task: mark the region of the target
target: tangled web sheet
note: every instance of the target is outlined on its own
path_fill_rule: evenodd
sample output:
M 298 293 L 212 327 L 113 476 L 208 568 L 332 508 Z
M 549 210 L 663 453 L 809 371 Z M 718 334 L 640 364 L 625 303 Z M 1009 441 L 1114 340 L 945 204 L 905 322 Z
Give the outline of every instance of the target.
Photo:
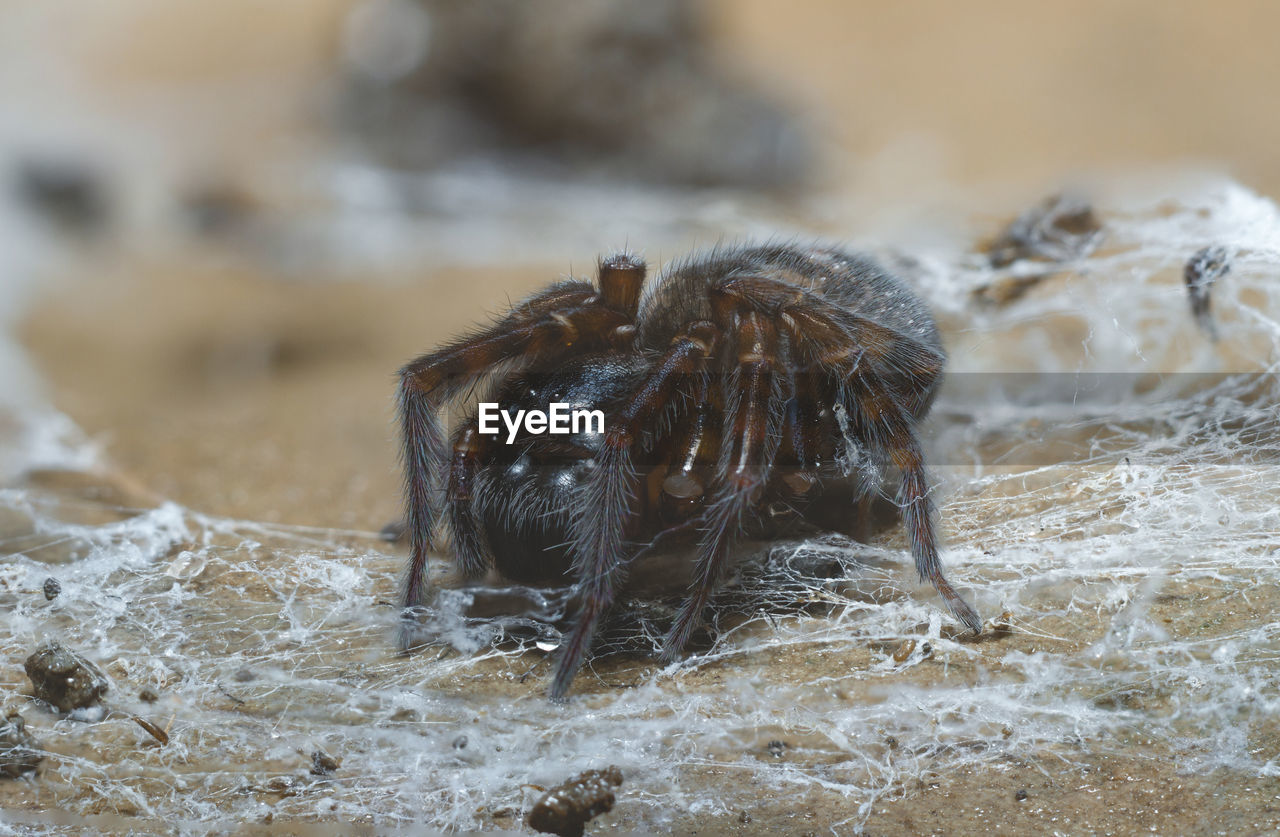
M 866 546 L 829 538 L 759 547 L 718 604 L 716 639 L 683 663 L 662 669 L 645 651 L 661 635 L 664 601 L 631 600 L 606 639 L 606 653 L 580 675 L 580 694 L 567 708 L 547 703 L 543 689 L 566 596 L 555 591 L 458 587 L 445 572 L 433 624 L 445 643 L 406 659 L 394 654 L 395 588 L 403 556 L 368 532 L 333 531 L 214 518 L 172 503 L 136 505 L 92 464 L 93 455 L 64 417 L 44 409 L 13 410 L 2 423 L 7 485 L 0 493 L 0 640 L 6 653 L 5 707 L 21 711 L 47 753 L 38 776 L 3 788 L 13 807 L 54 806 L 74 818 L 117 817 L 205 829 L 216 823 L 304 818 L 457 828 L 514 827 L 543 787 L 583 769 L 615 764 L 625 773 L 619 821 L 653 829 L 691 817 L 727 816 L 755 805 L 762 786 L 841 800 L 845 829 L 864 823 L 873 803 L 931 775 L 1047 759 L 1070 764 L 1115 754 L 1172 761 L 1187 773 L 1226 768 L 1255 778 L 1280 776 L 1280 469 L 1280 214 L 1274 204 L 1230 183 L 1155 204 L 1100 207 L 1104 236 L 1096 249 L 1066 264 L 993 267 L 977 253 L 913 262 L 912 272 L 941 317 L 951 357 L 950 377 L 929 428 L 949 573 L 994 627 L 978 642 L 961 637 L 929 589 L 914 582 L 900 531 L 888 530 Z M 113 683 L 103 712 L 86 720 L 61 720 L 26 697 L 21 660 L 52 637 L 99 663 Z M 1182 266 L 1204 246 L 1224 247 L 1232 267 L 1212 288 L 1217 343 L 1192 318 Z M 983 302 L 982 289 L 1042 271 L 1047 277 L 1011 301 Z M 334 772 L 310 772 L 316 750 L 341 762 Z M 157 744 L 132 716 L 167 729 L 169 744 Z M 62 584 L 56 599 L 40 594 L 50 575 Z

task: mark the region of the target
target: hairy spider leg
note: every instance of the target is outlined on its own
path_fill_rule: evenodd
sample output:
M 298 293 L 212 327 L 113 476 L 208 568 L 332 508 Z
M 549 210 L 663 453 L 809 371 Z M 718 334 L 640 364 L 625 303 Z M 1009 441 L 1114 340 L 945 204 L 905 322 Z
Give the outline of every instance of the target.
M 854 372 L 846 381 L 861 420 L 860 424 L 874 446 L 888 452 L 891 460 L 901 473 L 899 502 L 912 553 L 921 579 L 930 581 L 954 615 L 976 634 L 981 634 L 982 624 L 976 612 L 951 585 L 942 572 L 936 534 L 935 507 L 931 497 L 922 451 L 911 423 L 899 404 L 888 394 L 884 384 L 872 372 Z
M 473 410 L 467 417 L 455 437 L 446 490 L 446 505 L 449 527 L 452 532 L 456 565 L 467 579 L 479 578 L 488 570 L 492 561 L 487 541 L 480 528 L 474 503 L 475 482 L 485 456 L 491 445 L 491 439 L 478 432 L 475 414 Z
M 578 619 L 562 649 L 550 690 L 552 700 L 562 700 L 585 656 L 598 623 L 613 601 L 626 558 L 624 543 L 626 525 L 632 513 L 636 475 L 630 452 L 645 427 L 667 406 L 680 389 L 702 373 L 706 358 L 714 352 L 717 329 L 710 321 L 696 321 L 676 336 L 652 373 L 616 415 L 611 418 L 593 473 L 584 490 L 583 503 L 571 520 L 574 566 L 581 585 L 581 608 Z
M 942 572 L 937 542 L 934 509 L 919 443 L 911 423 L 928 404 L 942 371 L 944 356 L 908 335 L 864 317 L 846 311 L 809 292 L 789 284 L 765 278 L 746 277 L 727 280 L 723 292 L 740 297 L 779 315 L 788 334 L 818 362 L 838 375 L 846 392 L 836 392 L 837 401 L 849 407 L 875 448 L 886 451 L 903 476 L 899 500 L 911 550 L 920 578 L 931 582 L 953 614 L 977 635 L 983 627 L 975 610 L 954 589 Z
M 405 469 L 406 520 L 410 535 L 411 557 L 402 601 L 408 610 L 422 605 L 429 585 L 426 572 L 428 548 L 440 515 L 442 476 L 448 452 L 438 411 L 450 400 L 496 365 L 507 361 L 528 364 L 552 362 L 579 348 L 614 345 L 622 332 L 633 327 L 625 315 L 598 304 L 596 290 L 586 282 L 558 284 L 517 307 L 513 313 L 490 328 L 475 332 L 409 363 L 400 372 L 399 404 Z M 402 631 L 402 642 L 409 641 Z
M 737 353 L 737 364 L 724 383 L 726 389 L 721 451 L 717 468 L 715 493 L 705 514 L 705 527 L 699 543 L 692 588 L 664 642 L 662 658 L 668 662 L 676 658 L 700 621 L 709 598 L 726 571 L 730 551 L 741 530 L 743 514 L 757 502 L 768 480 L 779 442 L 783 410 L 783 379 L 789 372 L 779 364 L 777 331 L 770 319 L 756 311 L 735 309 L 721 304 L 722 300 L 718 295 L 712 299 L 717 318 L 727 326 Z
M 835 304 L 815 293 L 780 280 L 753 276 L 741 276 L 728 279 L 721 285 L 723 293 L 740 298 L 758 310 L 779 317 L 796 344 L 806 348 L 822 345 L 816 358 L 821 366 L 834 369 L 838 364 L 851 358 L 854 365 L 868 364 L 907 401 L 908 410 L 914 418 L 928 404 L 945 363 L 945 355 L 911 335 Z

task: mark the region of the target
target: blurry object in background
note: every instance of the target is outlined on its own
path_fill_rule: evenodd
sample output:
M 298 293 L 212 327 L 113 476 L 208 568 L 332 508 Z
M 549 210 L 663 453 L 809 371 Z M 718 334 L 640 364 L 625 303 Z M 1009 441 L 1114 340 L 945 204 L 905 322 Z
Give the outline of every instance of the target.
M 74 160 L 50 158 L 19 160 L 14 171 L 14 186 L 17 197 L 22 204 L 63 230 L 79 234 L 91 234 L 101 231 L 110 220 L 110 202 L 103 176 L 89 165 Z
M 396 167 L 423 168 L 475 153 L 517 153 L 590 171 L 687 184 L 779 188 L 801 185 L 810 163 L 811 138 L 782 105 L 730 78 L 715 58 L 701 3 L 672 0 L 639 3 L 616 0 L 368 0 L 350 13 L 342 39 L 348 79 L 342 117 L 379 158 Z
M 1208 246 L 1197 251 L 1187 262 L 1184 269 L 1184 278 L 1188 291 L 1192 312 L 1200 328 L 1207 334 L 1211 341 L 1217 342 L 1218 334 L 1210 309 L 1211 301 L 1210 294 L 1212 287 L 1216 281 L 1230 271 L 1231 259 L 1227 249 L 1221 246 Z
M 1089 203 L 1076 197 L 1058 194 L 1023 212 L 993 241 L 984 247 L 991 266 L 995 268 L 1016 267 L 1019 262 L 1032 262 L 1051 266 L 1048 270 L 1020 271 L 977 288 L 974 293 L 976 300 L 985 304 L 1001 306 L 1014 302 L 1038 284 L 1056 273 L 1063 265 L 1083 258 L 1096 249 L 1103 236 L 1103 228 Z
M 191 189 L 181 199 L 182 212 L 187 225 L 193 232 L 208 236 L 219 236 L 233 234 L 252 221 L 262 210 L 258 198 L 229 181 L 211 181 Z
M 1057 263 L 1079 259 L 1095 249 L 1101 237 L 1101 225 L 1089 204 L 1081 199 L 1065 195 L 1054 195 L 1036 206 L 1021 213 L 987 249 L 992 267 L 1005 267 L 1022 260 Z

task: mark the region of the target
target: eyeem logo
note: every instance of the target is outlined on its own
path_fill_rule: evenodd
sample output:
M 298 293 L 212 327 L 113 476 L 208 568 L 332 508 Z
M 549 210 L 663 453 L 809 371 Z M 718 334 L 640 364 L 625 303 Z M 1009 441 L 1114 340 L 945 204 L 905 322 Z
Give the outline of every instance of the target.
M 508 431 L 506 443 L 511 445 L 517 437 L 522 424 L 527 434 L 538 435 L 545 433 L 563 435 L 585 432 L 602 434 L 604 430 L 604 415 L 602 410 L 571 409 L 571 405 L 553 401 L 546 412 L 539 410 L 517 410 L 514 416 L 497 403 L 480 402 L 478 414 L 478 432 L 484 435 L 500 435 L 501 429 L 497 423 L 500 416 Z

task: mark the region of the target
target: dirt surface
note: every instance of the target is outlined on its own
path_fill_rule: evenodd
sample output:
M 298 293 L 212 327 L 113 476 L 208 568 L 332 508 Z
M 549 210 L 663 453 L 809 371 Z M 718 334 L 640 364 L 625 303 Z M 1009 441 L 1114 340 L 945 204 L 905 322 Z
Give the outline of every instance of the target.
M 410 283 L 300 285 L 252 275 L 243 270 L 184 265 L 149 264 L 112 280 L 49 298 L 27 318 L 22 333 L 55 399 L 104 450 L 109 467 L 148 492 L 218 516 L 372 532 L 399 513 L 398 478 L 391 411 L 392 373 L 401 362 L 465 321 L 484 315 L 475 296 L 515 294 L 540 284 L 550 269 L 442 271 Z M 1122 742 L 1064 741 L 1055 752 L 1009 752 L 978 765 L 947 769 L 883 794 L 870 811 L 867 834 L 950 833 L 1262 834 L 1280 826 L 1280 782 L 1224 770 L 1192 775 L 1175 766 L 1173 740 L 1133 741 L 1135 755 L 1100 755 L 1126 749 Z M 1043 620 L 973 647 L 979 656 L 911 668 L 904 682 L 973 681 L 1002 676 L 1000 658 L 1012 651 L 1077 655 L 1108 631 L 1110 620 L 1080 618 L 1066 624 Z M 729 820 L 675 815 L 679 833 L 730 834 L 747 829 L 796 834 L 840 832 L 857 813 L 843 796 L 810 790 L 795 798 L 761 789 L 759 801 Z M 741 677 L 804 682 L 820 672 L 866 671 L 885 650 L 868 648 L 865 655 L 764 654 L 721 667 L 706 665 L 681 678 L 681 689 L 713 694 Z M 1231 632 L 1228 617 L 1246 626 L 1265 600 L 1242 612 L 1210 588 L 1172 585 L 1163 591 L 1165 625 L 1179 637 Z M 578 679 L 577 693 L 606 697 L 644 682 L 654 672 L 652 659 L 623 655 L 601 659 Z M 435 685 L 444 690 L 483 688 L 518 701 L 528 693 L 526 660 L 485 664 Z M 827 759 L 823 738 L 789 738 L 777 757 L 765 752 L 772 733 L 762 729 L 753 747 L 783 763 L 813 767 Z M 710 751 L 691 782 L 736 795 L 735 770 L 717 771 L 716 760 L 734 761 L 740 753 Z M 928 763 L 928 744 L 887 738 L 881 749 Z M 875 701 L 876 683 L 852 681 L 827 700 Z M 1153 710 L 1160 694 L 1103 696 L 1096 699 Z M 625 800 L 598 822 L 644 829 L 646 820 L 630 820 Z M 1280 744 L 1275 727 L 1252 731 L 1262 751 Z M 512 812 L 497 811 L 490 822 L 496 827 L 513 827 Z M 970 742 L 981 753 L 1002 734 L 993 727 L 990 739 Z M 392 550 L 385 570 L 394 577 L 398 551 Z M 1193 612 L 1181 605 L 1186 599 L 1201 602 Z M 394 596 L 391 586 L 374 594 Z

